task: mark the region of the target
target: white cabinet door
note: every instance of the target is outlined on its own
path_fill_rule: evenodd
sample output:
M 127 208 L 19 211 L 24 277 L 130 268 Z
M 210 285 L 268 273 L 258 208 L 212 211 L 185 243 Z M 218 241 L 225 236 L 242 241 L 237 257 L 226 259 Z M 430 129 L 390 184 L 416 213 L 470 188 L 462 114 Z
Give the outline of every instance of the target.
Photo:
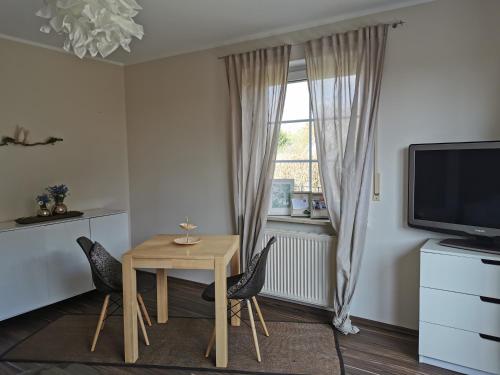
M 486 259 L 456 256 L 433 253 L 421 252 L 421 259 L 420 286 L 425 287 L 494 298 L 500 298 L 500 266 L 497 262 Z
M 47 256 L 44 232 L 44 226 L 34 228 L 14 230 L 0 233 L 0 321 L 8 318 L 34 309 L 47 304 Z
M 121 262 L 122 254 L 131 249 L 130 247 L 129 220 L 127 213 L 118 214 L 98 217 L 90 219 L 90 225 L 91 239 L 98 242 L 117 259 Z
M 430 323 L 461 329 L 493 336 L 500 337 L 500 300 L 471 295 L 469 294 L 444 291 L 435 289 L 420 287 L 420 321 Z
M 419 353 L 420 355 L 473 369 L 484 371 L 493 374 L 500 374 L 500 343 L 496 337 L 482 337 L 477 333 L 424 322 L 420 322 L 419 327 L 420 336 L 419 343 Z M 470 373 L 478 373 L 471 370 Z
M 80 236 L 90 237 L 89 219 L 85 219 L 45 226 L 45 233 L 44 233 L 47 251 L 48 283 L 49 303 L 59 301 L 88 291 L 93 289 L 90 266 L 86 257 L 76 240 Z

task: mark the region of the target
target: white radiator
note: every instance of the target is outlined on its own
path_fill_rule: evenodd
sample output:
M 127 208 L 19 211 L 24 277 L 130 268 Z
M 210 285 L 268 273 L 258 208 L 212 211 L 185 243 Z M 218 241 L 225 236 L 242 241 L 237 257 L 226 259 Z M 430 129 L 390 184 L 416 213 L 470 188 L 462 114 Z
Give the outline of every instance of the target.
M 266 271 L 266 281 L 262 292 L 266 295 L 326 307 L 332 306 L 333 302 L 332 298 L 333 292 L 332 288 L 334 273 L 335 258 L 332 250 L 335 238 L 327 235 L 294 232 L 274 229 L 267 229 L 264 234 L 263 245 L 274 235 L 277 240 L 269 253 Z

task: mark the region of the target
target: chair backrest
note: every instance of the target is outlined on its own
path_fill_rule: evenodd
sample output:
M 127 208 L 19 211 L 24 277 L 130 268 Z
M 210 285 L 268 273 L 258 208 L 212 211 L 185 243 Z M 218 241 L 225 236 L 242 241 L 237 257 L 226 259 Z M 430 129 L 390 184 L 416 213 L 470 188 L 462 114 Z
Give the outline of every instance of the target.
M 264 249 L 261 251 L 260 256 L 255 267 L 251 272 L 251 274 L 247 274 L 248 269 L 242 278 L 248 280 L 236 289 L 229 298 L 245 299 L 255 296 L 260 293 L 264 285 L 265 281 L 266 268 L 268 255 L 272 245 L 276 242 L 276 238 L 273 235 L 269 240 Z
M 121 263 L 113 257 L 100 245 L 99 248 L 95 248 L 96 243 L 92 242 L 89 238 L 82 236 L 76 240 L 85 254 L 89 263 L 91 269 L 93 282 L 97 290 L 105 293 L 120 292 L 122 287 Z
M 90 253 L 93 245 L 94 243 L 88 238 L 83 236 L 81 237 L 80 237 L 76 240 L 84 252 L 88 260 L 90 260 Z

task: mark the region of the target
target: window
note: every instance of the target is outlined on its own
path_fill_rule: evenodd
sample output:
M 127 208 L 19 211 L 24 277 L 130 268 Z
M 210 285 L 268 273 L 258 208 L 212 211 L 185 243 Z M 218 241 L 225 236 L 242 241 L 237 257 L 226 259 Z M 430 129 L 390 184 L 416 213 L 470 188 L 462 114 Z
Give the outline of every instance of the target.
M 315 145 L 313 124 L 311 112 L 308 85 L 306 80 L 289 81 L 287 88 L 275 166 L 274 179 L 294 179 L 294 191 L 320 192 L 321 188 L 318 164 Z

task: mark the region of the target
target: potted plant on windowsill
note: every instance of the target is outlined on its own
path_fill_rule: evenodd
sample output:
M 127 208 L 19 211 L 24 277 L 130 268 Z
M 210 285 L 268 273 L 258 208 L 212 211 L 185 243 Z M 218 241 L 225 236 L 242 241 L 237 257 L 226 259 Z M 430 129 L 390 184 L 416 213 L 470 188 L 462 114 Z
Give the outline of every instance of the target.
M 64 200 L 68 194 L 69 190 L 67 186 L 63 184 L 59 185 L 56 185 L 48 187 L 47 190 L 50 196 L 54 201 L 54 205 L 52 209 L 52 215 L 58 215 L 65 214 L 67 211 L 67 206 L 64 204 Z

